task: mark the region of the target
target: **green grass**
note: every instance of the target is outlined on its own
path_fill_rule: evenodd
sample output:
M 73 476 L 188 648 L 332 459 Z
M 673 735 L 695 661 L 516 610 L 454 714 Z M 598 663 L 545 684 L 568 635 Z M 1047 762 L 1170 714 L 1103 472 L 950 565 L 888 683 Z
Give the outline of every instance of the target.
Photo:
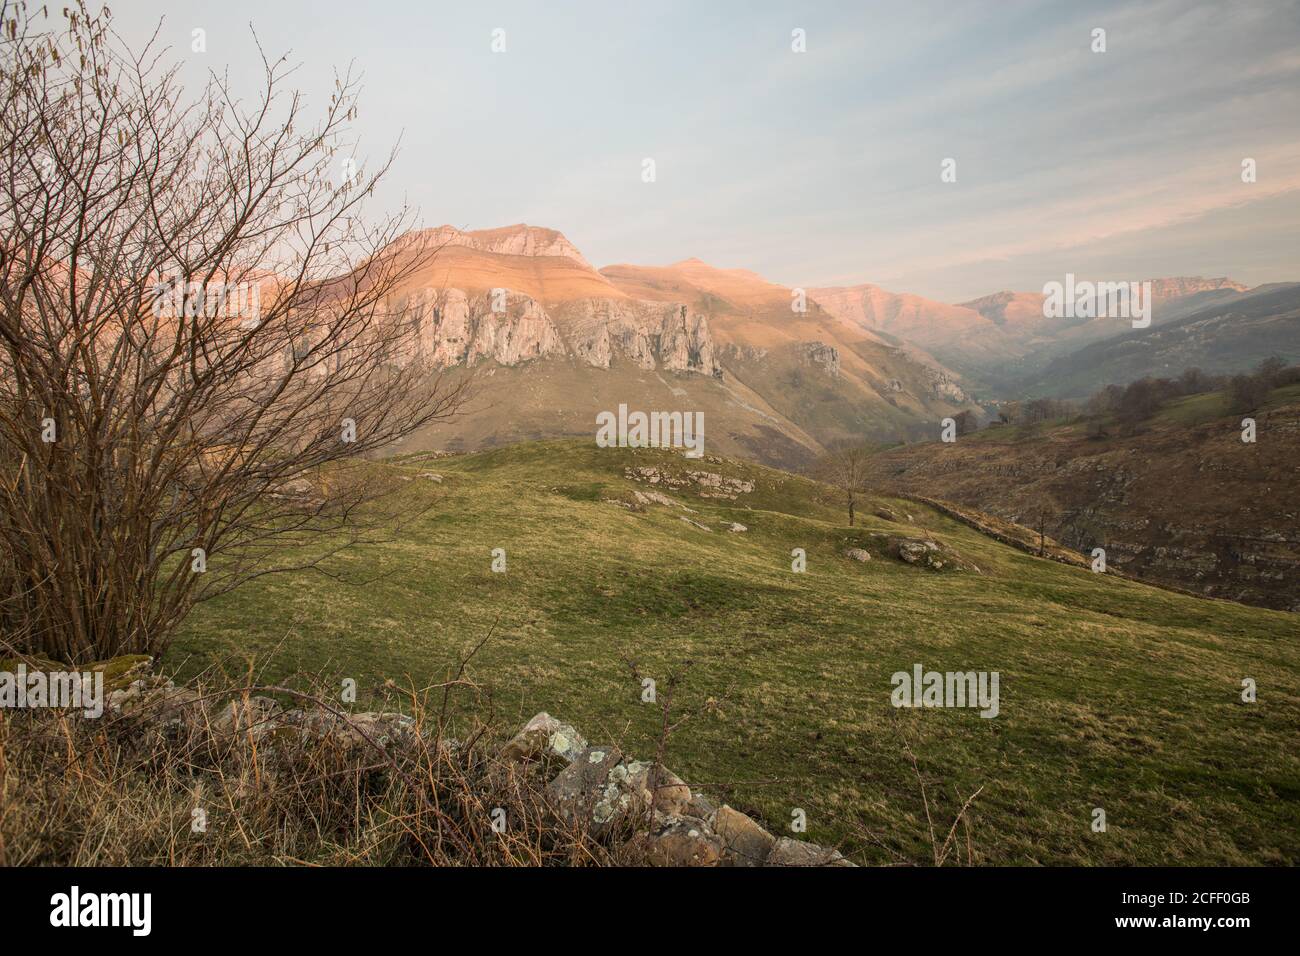
M 941 840 L 963 798 L 984 787 L 972 809 L 970 840 L 977 862 L 1072 864 L 1275 864 L 1300 860 L 1300 627 L 1293 615 L 1176 594 L 1033 558 L 907 501 L 888 503 L 917 521 L 893 525 L 860 508 L 861 526 L 851 530 L 817 484 L 742 462 L 690 462 L 657 450 L 597 449 L 587 441 L 528 443 L 434 462 L 375 466 L 443 474 L 443 484 L 415 480 L 402 487 L 413 503 L 435 502 L 390 544 L 359 547 L 329 565 L 354 585 L 306 573 L 266 578 L 195 611 L 169 656 L 187 674 L 216 657 L 258 655 L 274 679 L 300 668 L 358 679 L 361 709 L 382 680 L 436 682 L 500 620 L 470 668 L 493 715 L 510 725 L 542 709 L 574 723 L 592 742 L 616 739 L 638 756 L 652 755 L 659 714 L 641 699 L 623 657 L 659 680 L 692 661 L 677 697 L 682 710 L 700 712 L 673 735 L 666 763 L 686 781 L 781 828 L 795 807 L 807 811 L 809 839 L 841 846 L 861 863 L 929 860 L 926 813 L 903 739 L 916 755 Z M 1001 676 L 1001 714 L 989 721 L 972 710 L 896 710 L 890 706 L 890 674 L 917 664 L 936 670 L 997 670 Z M 633 497 L 623 468 L 644 463 L 718 471 L 755 481 L 755 491 L 732 502 L 657 487 L 692 507 L 711 534 L 678 520 L 684 512 L 654 505 L 635 513 L 600 499 Z M 888 558 L 876 533 L 915 533 L 921 527 L 978 565 L 982 573 L 933 573 Z M 1247 705 L 1238 696 L 1245 676 L 1258 681 L 1259 702 Z M 848 546 L 864 546 L 875 555 L 866 565 L 840 556 Z M 1092 808 L 1106 809 L 1109 832 L 1091 833 Z M 807 549 L 808 573 L 792 573 L 790 551 Z M 491 572 L 492 549 L 506 549 L 507 572 Z M 744 534 L 720 530 L 728 520 L 748 526 Z

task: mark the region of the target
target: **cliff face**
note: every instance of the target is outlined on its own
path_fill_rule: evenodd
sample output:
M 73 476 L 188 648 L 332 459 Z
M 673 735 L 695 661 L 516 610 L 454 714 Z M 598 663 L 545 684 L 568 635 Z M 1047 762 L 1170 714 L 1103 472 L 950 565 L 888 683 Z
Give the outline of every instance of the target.
M 721 377 L 706 317 L 692 313 L 683 305 L 611 299 L 589 299 L 563 303 L 556 310 L 565 319 L 559 324 L 542 304 L 527 294 L 510 291 L 476 294 L 453 288 L 419 290 L 391 304 L 394 312 L 418 329 L 418 345 L 398 361 L 421 360 L 435 367 L 472 366 L 487 359 L 508 367 L 543 358 L 572 356 L 590 366 L 607 370 L 619 356 L 643 369 L 691 372 Z

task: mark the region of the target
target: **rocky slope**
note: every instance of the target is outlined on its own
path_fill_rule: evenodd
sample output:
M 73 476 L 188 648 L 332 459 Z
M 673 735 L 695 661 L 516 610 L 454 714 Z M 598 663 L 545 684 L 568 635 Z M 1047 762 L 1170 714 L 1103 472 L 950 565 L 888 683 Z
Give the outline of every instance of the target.
M 435 368 L 472 371 L 481 378 L 483 400 L 457 423 L 432 429 L 403 447 L 434 443 L 467 450 L 521 439 L 593 434 L 596 413 L 627 404 L 631 409 L 705 411 L 710 449 L 786 466 L 806 462 L 834 441 L 930 433 L 940 418 L 970 406 L 957 377 L 918 349 L 888 342 L 870 332 L 849 330 L 813 302 L 802 313 L 792 309 L 793 292 L 746 271 L 716 269 L 695 259 L 664 268 L 614 266 L 597 272 L 559 232 L 522 225 L 468 233 L 446 226 L 404 236 L 382 253 L 413 269 L 387 305 L 417 331 L 415 344 L 392 361 L 421 361 Z
M 1217 597 L 1300 612 L 1300 387 L 1276 389 L 1267 405 L 1256 412 L 1258 442 L 1242 443 L 1240 415 L 1224 416 L 1220 396 L 1197 396 L 1193 401 L 1210 411 L 1188 420 L 1190 404 L 1160 413 L 1136 435 L 1090 439 L 1083 426 L 1045 426 L 1033 429 L 991 428 L 948 444 L 936 442 L 903 446 L 882 453 L 873 460 L 871 480 L 878 486 L 953 501 L 1037 529 L 1041 520 L 1047 535 L 1085 554 L 1104 547 L 1108 564 L 1134 576 Z

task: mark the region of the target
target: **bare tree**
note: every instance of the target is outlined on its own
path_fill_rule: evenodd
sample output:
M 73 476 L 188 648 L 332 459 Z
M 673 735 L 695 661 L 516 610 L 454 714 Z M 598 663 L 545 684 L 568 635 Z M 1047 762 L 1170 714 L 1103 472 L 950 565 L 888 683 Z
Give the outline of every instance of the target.
M 362 459 L 430 422 L 447 420 L 465 401 L 464 379 L 451 380 L 420 360 L 418 328 L 397 314 L 398 294 L 436 250 L 389 247 L 410 226 L 408 209 L 367 226 L 364 207 L 394 154 L 369 173 L 354 162 L 347 131 L 356 111 L 357 80 L 342 74 L 320 119 L 308 122 L 298 93 L 283 91 L 292 67 L 263 57 L 258 96 L 241 102 L 224 77 L 213 75 L 198 96 L 188 98 L 156 40 L 134 53 L 111 30 L 107 11 L 92 16 L 82 3 L 55 15 L 7 1 L 0 8 L 0 461 L 0 630 L 13 648 L 76 663 L 124 652 L 160 653 L 191 606 L 272 571 L 315 566 L 340 548 L 388 525 L 383 500 L 395 485 Z
M 834 448 L 816 463 L 814 473 L 822 480 L 840 490 L 844 496 L 848 512 L 848 525 L 854 527 L 856 503 L 866 490 L 868 477 L 868 466 L 873 450 L 868 446 L 846 444 Z

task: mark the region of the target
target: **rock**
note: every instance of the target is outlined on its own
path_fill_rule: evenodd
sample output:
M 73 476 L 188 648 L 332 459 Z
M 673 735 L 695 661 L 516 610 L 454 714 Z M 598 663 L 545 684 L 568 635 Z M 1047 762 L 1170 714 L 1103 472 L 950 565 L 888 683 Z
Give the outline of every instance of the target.
M 724 865 L 752 867 L 763 866 L 768 859 L 776 841 L 775 837 L 760 826 L 751 817 L 725 805 L 716 811 L 713 820 L 713 827 L 722 844 Z
M 638 503 L 643 504 L 653 503 L 671 507 L 686 507 L 670 497 L 659 492 L 634 490 L 633 493 Z
M 745 525 L 734 522 L 730 522 L 727 528 L 728 532 L 740 533 L 747 532 L 747 528 Z
M 871 560 L 871 554 L 864 549 L 856 548 L 850 548 L 845 551 L 845 556 L 854 560 L 861 562 L 866 562 Z
M 125 688 L 135 681 L 150 674 L 153 668 L 153 658 L 147 655 L 125 655 L 88 665 L 87 669 L 93 672 L 98 671 L 104 673 L 104 689 L 108 692 Z M 68 669 L 61 666 L 57 669 Z
M 365 749 L 373 750 L 373 746 L 388 748 L 401 748 L 414 742 L 417 736 L 417 727 L 413 718 L 396 712 L 365 712 L 343 716 L 323 709 L 284 711 L 264 723 L 277 738 L 288 736 L 285 731 L 296 732 L 298 739 L 309 738 L 318 741 L 328 741 L 346 751 Z M 444 741 L 444 747 L 452 747 L 452 742 Z
M 813 843 L 782 837 L 777 839 L 766 859 L 766 866 L 816 867 L 831 866 L 856 866 L 852 862 L 846 859 L 836 850 L 823 847 Z
M 881 507 L 874 510 L 873 514 L 877 517 L 890 522 L 899 522 L 900 518 L 896 513 L 886 508 Z
M 961 558 L 953 551 L 932 540 L 924 539 L 891 537 L 888 543 L 891 553 L 904 562 L 937 571 L 945 569 L 954 570 L 973 570 L 974 566 Z
M 689 787 L 667 768 L 659 767 L 656 774 L 654 762 L 634 761 L 617 768 L 611 773 L 610 782 L 618 785 L 634 796 L 635 810 L 646 810 L 653 806 L 654 811 L 668 816 L 683 816 L 688 813 L 691 803 L 691 793 Z
M 679 516 L 679 520 L 684 522 L 696 528 L 708 532 L 712 530 L 707 526 L 684 516 Z
M 671 823 L 653 835 L 641 834 L 633 841 L 633 845 L 644 852 L 646 861 L 649 865 L 663 867 L 681 867 L 716 866 L 720 863 L 723 850 L 721 840 L 700 820 L 682 819 Z
M 713 803 L 704 795 L 698 792 L 693 792 L 685 815 L 700 819 L 711 825 L 716 809 Z
M 528 721 L 515 737 L 502 748 L 501 756 L 506 760 L 517 761 L 533 760 L 549 753 L 562 758 L 569 763 L 587 746 L 586 742 L 572 726 L 563 723 L 544 712 L 540 712 Z
M 444 479 L 442 475 L 431 472 L 422 472 L 417 477 L 435 482 L 436 483 L 441 483 Z
M 622 751 L 611 745 L 587 746 L 578 753 L 573 762 L 558 774 L 547 786 L 547 792 L 562 817 L 569 823 L 591 822 L 598 830 L 604 827 L 618 814 L 619 806 L 607 802 L 601 809 L 601 819 L 596 819 L 595 811 L 598 803 L 604 795 L 610 774 L 622 761 Z
M 805 359 L 812 364 L 820 367 L 833 378 L 838 378 L 840 371 L 840 357 L 839 350 L 820 341 L 801 343 L 802 352 Z

